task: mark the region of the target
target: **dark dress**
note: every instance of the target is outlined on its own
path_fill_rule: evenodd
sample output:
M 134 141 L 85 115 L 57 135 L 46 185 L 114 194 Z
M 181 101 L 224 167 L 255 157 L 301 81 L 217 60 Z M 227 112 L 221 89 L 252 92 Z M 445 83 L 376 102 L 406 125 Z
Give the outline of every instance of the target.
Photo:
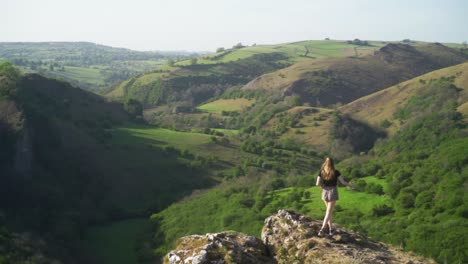
M 320 179 L 322 188 L 322 200 L 327 201 L 334 201 L 339 200 L 339 196 L 337 187 L 337 183 L 338 177 L 342 174 L 337 170 L 335 170 L 336 174 L 334 178 L 329 180 L 328 181 L 324 179 L 321 172 L 319 174 Z

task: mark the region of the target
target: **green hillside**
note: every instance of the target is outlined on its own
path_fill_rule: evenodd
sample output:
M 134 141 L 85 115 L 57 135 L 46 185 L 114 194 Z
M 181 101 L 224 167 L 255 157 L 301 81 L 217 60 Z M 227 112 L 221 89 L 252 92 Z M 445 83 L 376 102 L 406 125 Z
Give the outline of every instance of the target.
M 334 104 L 343 104 L 414 77 L 431 71 L 461 63 L 467 61 L 468 57 L 459 51 L 444 46 L 440 44 L 429 44 L 413 46 L 405 44 L 388 44 L 369 55 L 361 57 L 329 58 L 302 61 L 286 68 L 260 76 L 244 86 L 242 90 L 264 90 L 279 93 L 286 96 L 295 95 L 300 97 L 303 103 L 308 103 L 315 106 L 330 106 Z
M 317 58 L 328 57 L 347 57 L 357 49 L 357 56 L 363 56 L 374 51 L 385 44 L 378 42 L 371 42 L 366 47 L 343 41 L 328 40 L 330 41 L 307 41 L 274 45 L 259 45 L 229 49 L 213 54 L 202 56 L 195 59 L 178 62 L 171 66 L 165 66 L 117 85 L 108 92 L 107 96 L 116 99 L 122 99 L 128 97 L 134 98 L 149 106 L 154 106 L 176 101 L 188 101 L 191 105 L 199 103 L 219 94 L 233 86 L 243 85 L 262 74 L 286 67 L 300 61 L 313 61 Z
M 193 63 L 163 67 L 151 72 L 123 82 L 110 90 L 107 96 L 114 99 L 134 98 L 142 102 L 145 108 L 144 118 L 150 123 L 167 128 L 190 131 L 194 127 L 200 127 L 237 129 L 253 127 L 258 131 L 267 128 L 268 132 L 298 139 L 321 150 L 326 150 L 327 132 L 330 127 L 326 117 L 310 113 L 286 113 L 287 117 L 280 115 L 282 121 L 269 121 L 278 114 L 294 107 L 318 107 L 335 108 L 359 98 L 420 75 L 437 69 L 465 62 L 468 57 L 459 51 L 442 45 L 414 42 L 408 44 L 371 42 L 366 46 L 360 46 L 341 41 L 308 41 L 302 42 L 268 46 L 256 46 L 227 50 L 210 59 L 200 59 Z M 312 57 L 304 56 L 305 46 L 311 53 L 315 50 L 328 50 L 322 54 L 335 57 L 318 56 Z M 370 51 L 357 56 L 349 56 L 343 53 L 348 48 Z M 248 100 L 254 102 L 246 107 L 233 110 L 229 107 L 243 100 Z M 202 108 L 212 106 L 216 102 L 234 102 L 229 106 L 221 104 L 208 112 Z M 288 125 L 289 120 L 297 121 L 300 116 L 307 116 L 303 123 Z M 229 56 L 239 55 L 240 60 L 223 59 L 225 52 Z
M 130 115 L 124 111 L 121 104 L 107 102 L 101 97 L 73 87 L 69 84 L 32 74 L 22 76 L 7 63 L 0 65 L 0 132 L 1 138 L 0 173 L 2 177 L 0 188 L 1 225 L 6 224 L 12 231 L 27 230 L 38 236 L 47 238 L 47 247 L 56 248 L 54 255 L 64 259 L 77 257 L 80 238 L 89 226 L 148 215 L 149 212 L 167 207 L 171 203 L 190 193 L 195 189 L 211 186 L 215 181 L 211 175 L 206 173 L 206 159 L 187 152 L 183 155 L 173 147 L 153 145 L 138 136 L 125 135 L 127 141 L 117 142 L 112 137 L 122 137 L 121 126 L 132 127 L 138 126 Z
M 425 89 L 430 81 L 444 77 L 453 79 L 453 84 L 462 90 L 458 102 L 458 111 L 465 116 L 468 115 L 467 109 L 464 107 L 468 99 L 468 63 L 464 63 L 458 65 L 431 72 L 375 93 L 368 96 L 363 97 L 340 108 L 340 111 L 350 114 L 355 118 L 359 119 L 375 126 L 379 126 L 391 133 L 395 133 L 401 127 L 402 123 L 397 120 L 395 114 L 401 107 L 402 102 L 405 102 Z

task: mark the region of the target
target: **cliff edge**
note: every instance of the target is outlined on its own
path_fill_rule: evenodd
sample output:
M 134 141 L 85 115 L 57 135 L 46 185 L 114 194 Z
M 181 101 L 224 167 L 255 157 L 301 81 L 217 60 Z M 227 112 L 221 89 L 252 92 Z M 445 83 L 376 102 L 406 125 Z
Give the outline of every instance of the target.
M 247 264 L 254 263 L 271 264 L 276 263 L 280 264 L 303 263 L 386 263 L 403 263 L 407 264 L 430 263 L 436 263 L 432 260 L 418 256 L 398 249 L 335 225 L 336 230 L 334 235 L 329 235 L 321 237 L 317 235 L 321 226 L 321 222 L 293 211 L 281 209 L 278 213 L 267 218 L 262 230 L 261 239 L 233 231 L 228 231 L 212 234 L 187 236 L 180 239 L 175 249 L 168 253 L 164 259 L 164 263 L 177 264 L 213 264 L 230 263 Z

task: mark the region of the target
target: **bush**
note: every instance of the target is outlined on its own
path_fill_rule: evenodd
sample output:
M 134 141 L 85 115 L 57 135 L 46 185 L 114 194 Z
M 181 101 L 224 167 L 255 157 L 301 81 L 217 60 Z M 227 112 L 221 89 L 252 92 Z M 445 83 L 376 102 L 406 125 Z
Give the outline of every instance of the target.
M 365 180 L 361 179 L 360 179 L 356 181 L 355 186 L 356 187 L 354 187 L 356 191 L 364 192 L 366 190 L 366 186 L 367 184 Z
M 379 217 L 394 213 L 395 211 L 393 208 L 385 204 L 381 205 L 379 205 L 375 206 L 372 210 L 372 215 L 374 216 Z
M 129 114 L 133 116 L 133 117 L 142 116 L 143 112 L 143 107 L 141 103 L 137 100 L 136 99 L 128 98 L 124 103 L 124 108 Z
M 392 122 L 388 121 L 390 120 L 385 119 L 381 121 L 380 126 L 384 128 L 387 128 L 391 126 L 392 124 Z
M 19 70 L 8 62 L 2 62 L 4 63 L 0 63 L 0 97 L 5 97 L 9 98 L 15 96 L 16 94 L 16 87 L 21 77 L 21 74 Z
M 384 194 L 383 189 L 383 188 L 380 184 L 372 183 L 368 183 L 366 187 L 365 186 L 365 191 L 368 193 L 376 194 L 380 195 Z
M 413 193 L 407 192 L 403 192 L 403 189 L 402 192 L 398 195 L 397 200 L 398 202 L 403 208 L 408 209 L 413 207 L 414 206 L 415 198 Z

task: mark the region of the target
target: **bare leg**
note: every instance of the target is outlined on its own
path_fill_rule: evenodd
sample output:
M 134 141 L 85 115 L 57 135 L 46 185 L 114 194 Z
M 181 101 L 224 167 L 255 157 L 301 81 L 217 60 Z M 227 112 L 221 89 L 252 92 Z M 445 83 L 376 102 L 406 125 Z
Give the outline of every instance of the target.
M 324 201 L 326 205 L 326 212 L 324 220 L 323 221 L 322 228 L 323 230 L 328 223 L 329 228 L 329 232 L 331 230 L 332 226 L 332 217 L 334 206 L 336 202 L 337 201 Z
M 332 230 L 332 223 L 333 215 L 333 211 L 336 201 L 329 201 L 328 204 L 327 209 L 329 208 L 330 213 L 329 214 L 329 218 L 327 223 L 329 227 L 329 232 L 333 231 Z

